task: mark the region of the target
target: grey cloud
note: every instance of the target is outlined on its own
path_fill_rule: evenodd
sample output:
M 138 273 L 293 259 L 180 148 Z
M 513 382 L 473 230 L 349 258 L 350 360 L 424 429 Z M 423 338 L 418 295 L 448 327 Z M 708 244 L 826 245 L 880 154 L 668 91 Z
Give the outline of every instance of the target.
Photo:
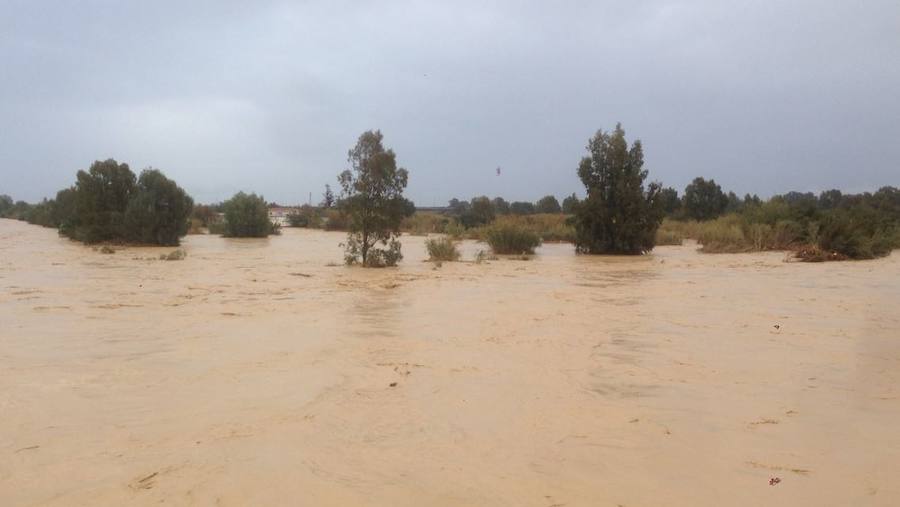
M 767 195 L 785 190 L 866 189 L 900 182 L 900 29 L 900 4 L 894 1 L 844 2 L 719 2 L 710 0 L 618 2 L 39 2 L 12 1 L 0 4 L 0 192 L 33 201 L 71 183 L 75 170 L 111 156 L 138 169 L 150 165 L 164 169 L 200 201 L 219 200 L 242 188 L 281 202 L 304 202 L 311 191 L 315 199 L 344 166 L 347 150 L 363 130 L 379 127 L 411 173 L 409 195 L 419 204 L 430 204 L 481 193 L 531 200 L 549 192 L 561 196 L 581 189 L 574 172 L 589 135 L 621 120 L 631 138 L 642 138 L 651 177 L 680 189 L 696 175 L 711 176 L 731 190 Z

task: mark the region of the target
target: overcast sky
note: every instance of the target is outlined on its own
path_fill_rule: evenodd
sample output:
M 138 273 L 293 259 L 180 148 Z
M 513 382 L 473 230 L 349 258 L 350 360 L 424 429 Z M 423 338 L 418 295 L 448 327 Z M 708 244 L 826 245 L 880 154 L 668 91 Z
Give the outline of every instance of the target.
M 346 153 L 363 130 L 379 128 L 410 175 L 408 194 L 418 205 L 444 204 L 449 198 L 483 194 L 530 201 L 547 194 L 584 193 L 575 171 L 589 137 L 599 128 L 609 130 L 621 121 L 629 139 L 642 139 L 649 177 L 681 190 L 694 176 L 712 177 L 726 189 L 768 195 L 793 189 L 817 191 L 834 187 L 855 192 L 900 183 L 900 0 L 693 1 L 449 2 L 78 1 L 0 0 L 0 192 L 32 202 L 74 182 L 74 173 L 97 159 L 115 158 L 137 171 L 148 166 L 160 168 L 202 203 L 220 200 L 239 190 L 261 192 L 268 200 L 286 203 L 318 201 L 326 183 L 336 186 L 336 174 L 346 167 Z

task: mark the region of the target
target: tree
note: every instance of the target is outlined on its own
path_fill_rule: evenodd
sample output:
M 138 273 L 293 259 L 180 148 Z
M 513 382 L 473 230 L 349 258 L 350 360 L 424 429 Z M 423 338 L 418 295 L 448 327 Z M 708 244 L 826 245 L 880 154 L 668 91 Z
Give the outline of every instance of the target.
M 563 213 L 568 214 L 573 214 L 577 205 L 579 201 L 575 193 L 571 194 L 571 195 L 564 198 L 562 204 L 561 208 Z
M 722 190 L 720 186 L 712 179 L 708 181 L 701 177 L 697 177 L 685 189 L 683 200 L 683 208 L 687 217 L 698 220 L 710 220 L 715 218 L 722 214 L 726 209 L 728 205 L 728 198 Z
M 681 209 L 681 201 L 679 198 L 677 190 L 671 187 L 665 187 L 660 192 L 660 197 L 664 213 L 668 216 L 674 215 Z
M 518 215 L 525 215 L 534 214 L 535 212 L 534 204 L 529 202 L 515 201 L 510 204 L 510 213 Z
M 179 244 L 179 238 L 187 233 L 189 226 L 188 222 L 193 206 L 193 200 L 174 181 L 169 179 L 158 169 L 146 169 L 140 174 L 135 192 L 126 209 L 125 216 L 125 224 L 128 240 L 141 243 L 175 246 Z
M 59 229 L 61 234 L 65 236 L 71 236 L 71 232 L 75 227 L 76 223 L 76 192 L 75 187 L 70 187 L 57 192 L 54 205 L 51 211 L 51 220 Z
M 227 237 L 265 237 L 269 235 L 278 233 L 277 227 L 269 220 L 266 202 L 264 198 L 253 193 L 249 194 L 239 192 L 223 203 L 225 219 L 223 235 Z
M 649 173 L 643 169 L 643 158 L 642 143 L 637 139 L 629 149 L 621 124 L 617 124 L 613 132 L 598 131 L 588 144 L 589 156 L 582 159 L 578 169 L 578 175 L 586 188 L 587 196 L 577 207 L 574 222 L 576 234 L 575 245 L 578 253 L 605 254 L 640 254 L 650 251 L 655 243 L 655 235 L 663 216 L 662 203 L 660 197 L 661 186 L 654 182 L 644 189 L 644 181 Z
M 555 196 L 551 195 L 547 195 L 538 200 L 535 206 L 535 210 L 539 213 L 561 213 L 561 207 L 558 201 Z
M 345 246 L 345 260 L 349 265 L 358 262 L 367 267 L 393 266 L 402 258 L 400 242 L 396 239 L 400 236 L 400 225 L 404 217 L 411 216 L 415 209 L 413 203 L 402 196 L 408 180 L 408 171 L 397 167 L 395 154 L 392 150 L 383 148 L 383 134 L 377 130 L 364 132 L 359 138 L 356 145 L 348 153 L 349 168 L 341 173 L 338 178 L 342 188 L 340 207 L 349 218 L 348 238 Z M 384 248 L 377 248 L 378 243 Z
M 510 211 L 510 204 L 506 200 L 501 197 L 496 197 L 491 201 L 494 208 L 495 214 L 508 214 Z
M 14 204 L 14 200 L 8 195 L 0 195 L 0 217 L 5 216 L 8 210 L 12 208 Z
M 333 207 L 335 203 L 335 199 L 334 194 L 329 184 L 325 184 L 325 192 L 323 195 L 323 199 L 321 203 L 321 207 L 327 209 Z
M 459 217 L 460 223 L 467 228 L 474 227 L 491 223 L 495 217 L 495 209 L 490 199 L 485 196 L 472 198 L 470 205 L 466 207 Z
M 68 230 L 73 238 L 88 243 L 122 239 L 126 237 L 124 226 L 124 215 L 130 199 L 135 190 L 136 180 L 135 176 L 126 163 L 119 164 L 111 158 L 105 161 L 95 161 L 87 171 L 78 171 L 76 178 L 74 204 L 75 215 L 74 220 L 76 226 Z

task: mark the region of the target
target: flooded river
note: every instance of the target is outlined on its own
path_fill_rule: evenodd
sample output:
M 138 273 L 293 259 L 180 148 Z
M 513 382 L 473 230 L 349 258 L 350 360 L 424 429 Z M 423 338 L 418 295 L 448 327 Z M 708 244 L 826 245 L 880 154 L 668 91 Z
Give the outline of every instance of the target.
M 786 263 L 784 253 L 703 255 L 690 246 L 657 248 L 651 256 L 621 258 L 576 256 L 570 244 L 545 244 L 533 259 L 431 264 L 424 261 L 423 237 L 403 237 L 404 260 L 398 269 L 368 270 L 342 266 L 341 233 L 290 229 L 277 238 L 244 240 L 192 235 L 184 239 L 185 261 L 158 261 L 165 248 L 127 248 L 108 255 L 60 238 L 52 230 L 0 219 L 0 505 L 207 505 L 538 506 L 899 505 L 900 497 L 900 254 L 874 261 L 816 264 Z M 466 241 L 463 258 L 471 260 L 482 245 Z

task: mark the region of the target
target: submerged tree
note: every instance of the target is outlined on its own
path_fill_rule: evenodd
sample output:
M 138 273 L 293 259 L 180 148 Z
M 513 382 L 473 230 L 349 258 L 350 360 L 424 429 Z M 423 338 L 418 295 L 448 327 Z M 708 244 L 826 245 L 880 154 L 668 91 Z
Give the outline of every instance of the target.
M 383 148 L 383 134 L 377 130 L 364 132 L 359 138 L 355 147 L 348 152 L 348 161 L 350 168 L 342 172 L 338 178 L 343 191 L 338 205 L 349 219 L 349 231 L 345 249 L 345 259 L 348 264 L 359 262 L 366 267 L 394 266 L 402 257 L 399 240 L 401 220 L 414 212 L 414 205 L 402 195 L 408 180 L 408 170 L 397 167 L 395 154 L 392 150 Z
M 271 234 L 278 234 L 278 228 L 269 220 L 267 205 L 264 198 L 255 194 L 247 194 L 243 192 L 239 192 L 223 203 L 224 215 L 224 237 L 265 237 Z
M 75 239 L 88 243 L 123 239 L 127 236 L 124 224 L 125 211 L 135 190 L 136 178 L 126 163 L 119 164 L 111 158 L 105 161 L 95 161 L 87 171 L 81 171 L 77 173 L 73 203 L 74 213 L 73 226 L 62 230 Z
M 168 179 L 161 171 L 154 169 L 147 169 L 142 171 L 138 180 L 136 190 L 126 209 L 125 218 L 126 229 L 129 240 L 141 243 L 149 243 L 170 246 L 179 245 L 179 238 L 188 232 L 188 220 L 191 215 L 193 204 L 192 198 L 172 180 Z
M 659 197 L 661 186 L 654 182 L 644 189 L 644 181 L 648 173 L 643 168 L 642 143 L 638 140 L 629 148 L 622 125 L 618 124 L 613 132 L 598 131 L 587 146 L 590 155 L 582 159 L 577 173 L 586 187 L 587 197 L 576 206 L 574 223 L 576 231 L 575 245 L 578 252 L 596 254 L 640 254 L 650 251 L 655 243 L 655 235 L 663 216 L 662 203 Z

